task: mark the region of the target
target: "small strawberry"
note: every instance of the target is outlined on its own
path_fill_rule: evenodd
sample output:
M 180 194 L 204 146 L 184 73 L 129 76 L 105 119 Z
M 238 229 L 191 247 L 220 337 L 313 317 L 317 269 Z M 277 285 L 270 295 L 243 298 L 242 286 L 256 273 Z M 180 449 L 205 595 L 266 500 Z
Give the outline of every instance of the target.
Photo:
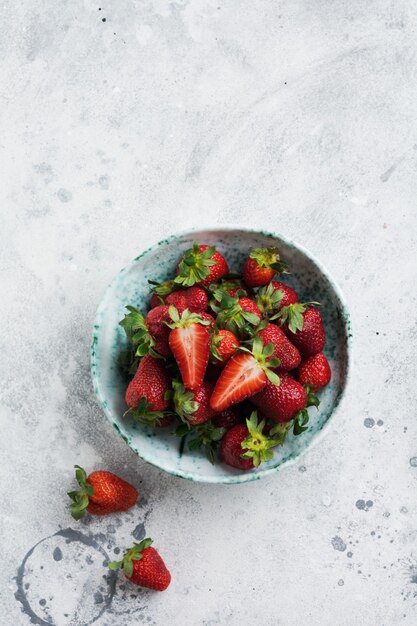
M 140 362 L 136 374 L 128 386 L 126 393 L 126 402 L 130 409 L 139 409 L 138 406 L 144 400 L 150 412 L 161 412 L 167 409 L 169 404 L 168 394 L 171 389 L 171 381 L 166 371 L 164 362 L 160 359 L 155 359 L 149 354 L 143 357 Z M 143 410 L 143 405 L 139 410 Z
M 212 419 L 212 423 L 217 427 L 224 428 L 228 430 L 233 427 L 241 421 L 240 415 L 236 412 L 235 407 L 230 407 L 217 415 Z
M 169 336 L 169 345 L 180 370 L 181 376 L 186 389 L 195 390 L 202 385 L 209 358 L 210 350 L 210 334 L 206 327 L 210 322 L 201 318 L 197 313 L 192 313 L 186 309 L 180 317 L 179 312 L 172 304 L 169 308 L 169 312 L 172 322 L 167 325 L 172 329 Z
M 181 312 L 186 309 L 193 312 L 203 312 L 207 310 L 208 306 L 208 298 L 206 292 L 200 287 L 194 286 L 184 290 L 175 291 L 166 297 L 165 302 L 168 305 L 173 305 Z
M 255 287 L 267 285 L 272 279 L 277 272 L 281 273 L 286 272 L 286 266 L 280 260 L 278 249 L 274 247 L 269 248 L 254 248 L 250 251 L 248 260 L 244 263 L 243 276 L 245 283 L 250 287 Z
M 74 519 L 79 520 L 85 515 L 86 511 L 94 515 L 105 515 L 116 512 L 122 511 L 126 511 L 136 503 L 138 496 L 137 490 L 129 483 L 110 472 L 106 471 L 94 471 L 87 477 L 85 470 L 75 464 L 75 476 L 80 488 L 79 491 L 67 492 L 72 501 L 69 508 Z
M 210 419 L 216 415 L 215 411 L 211 408 L 209 402 L 214 386 L 211 382 L 205 381 L 197 388 L 193 391 L 188 391 L 180 381 L 173 381 L 173 387 L 174 391 L 173 402 L 176 413 L 180 416 L 182 420 L 193 426 L 204 422 Z
M 320 312 L 311 305 L 316 303 L 310 303 L 302 304 L 298 303 L 283 308 L 277 315 L 278 321 L 283 330 L 290 340 L 298 349 L 303 357 L 310 356 L 322 351 L 325 343 L 325 331 Z M 276 316 L 272 316 L 271 320 L 275 318 Z
M 302 385 L 307 385 L 313 389 L 319 389 L 325 386 L 330 382 L 331 376 L 331 370 L 328 361 L 323 353 L 320 352 L 303 360 L 298 369 L 297 378 Z
M 151 309 L 164 304 L 164 301 L 162 297 L 155 293 L 154 292 L 151 296 L 150 303 L 150 307 Z
M 210 405 L 216 412 L 220 413 L 232 405 L 240 402 L 260 391 L 269 379 L 272 384 L 279 384 L 279 377 L 269 368 L 278 367 L 279 361 L 271 358 L 274 347 L 271 343 L 264 347 L 261 337 L 254 337 L 252 352 L 245 348 L 240 348 L 240 352 L 231 357 L 219 377 L 210 400 Z
M 208 322 L 207 328 L 210 329 L 215 327 L 216 325 L 216 321 L 213 316 L 209 313 L 203 311 L 198 313 L 199 317 L 204 321 Z
M 124 574 L 128 580 L 137 585 L 158 591 L 163 591 L 168 587 L 171 581 L 171 576 L 162 559 L 156 550 L 150 545 L 154 542 L 150 538 L 146 538 L 139 543 L 135 543 L 132 548 L 126 551 L 121 562 L 110 562 L 108 567 L 112 570 L 122 569 Z
M 271 448 L 276 446 L 279 442 L 265 435 L 263 431 L 265 424 L 264 420 L 258 424 L 257 413 L 255 410 L 245 424 L 238 424 L 226 432 L 221 442 L 221 456 L 224 462 L 229 465 L 238 469 L 248 470 L 259 466 L 260 463 L 271 459 L 273 455 Z
M 301 361 L 301 357 L 298 350 L 290 341 L 282 330 L 274 324 L 268 323 L 266 321 L 261 324 L 262 327 L 265 323 L 265 327 L 261 330 L 258 330 L 258 334 L 262 339 L 265 345 L 271 342 L 274 346 L 274 351 L 271 357 L 275 357 L 279 359 L 280 363 L 278 370 L 279 372 L 289 371 L 297 367 Z
M 164 357 L 168 357 L 171 356 L 171 351 L 169 345 L 169 338 L 170 330 L 165 323 L 171 321 L 169 313 L 169 306 L 165 305 L 160 305 L 153 308 L 148 312 L 145 321 L 148 332 L 152 338 L 154 343 L 153 346 L 155 351 Z
M 276 422 L 286 422 L 291 420 L 296 414 L 306 406 L 307 400 L 307 393 L 303 386 L 289 374 L 284 373 L 280 375 L 280 385 L 275 385 L 267 381 L 262 390 L 251 398 L 251 402 L 268 418 Z
M 266 286 L 258 290 L 256 297 L 256 302 L 259 309 L 266 318 L 284 307 L 298 302 L 298 297 L 295 290 L 281 282 L 277 281 L 272 281 Z
M 260 323 L 262 316 L 255 302 L 247 297 L 238 298 L 238 296 L 232 297 L 221 290 L 214 293 L 214 299 L 211 303 L 211 307 L 217 314 L 216 323 L 217 327 L 230 331 L 240 338 L 253 335 L 253 327 Z
M 211 336 L 211 346 L 210 348 L 213 362 L 218 365 L 223 366 L 236 351 L 236 349 L 240 346 L 240 342 L 233 333 L 225 329 L 221 329 Z
M 193 247 L 185 252 L 178 266 L 175 282 L 186 287 L 197 285 L 206 286 L 221 279 L 229 270 L 227 263 L 223 256 L 218 252 L 214 246 L 203 245 L 199 245 L 198 242 L 194 242 Z

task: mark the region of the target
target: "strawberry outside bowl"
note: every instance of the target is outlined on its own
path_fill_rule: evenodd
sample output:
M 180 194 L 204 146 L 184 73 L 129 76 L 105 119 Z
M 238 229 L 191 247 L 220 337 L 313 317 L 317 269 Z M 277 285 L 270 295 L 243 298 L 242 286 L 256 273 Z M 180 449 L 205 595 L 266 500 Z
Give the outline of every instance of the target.
M 173 475 L 198 482 L 235 484 L 259 479 L 293 463 L 324 435 L 343 395 L 348 380 L 351 336 L 349 315 L 341 293 L 327 271 L 313 256 L 299 245 L 278 234 L 222 226 L 208 230 L 196 230 L 174 235 L 156 244 L 135 258 L 128 266 L 121 270 L 107 289 L 98 308 L 94 324 L 91 352 L 91 372 L 94 389 L 102 408 L 115 430 L 142 459 Z M 297 291 L 301 301 L 319 301 L 326 332 L 326 344 L 324 350 L 332 368 L 332 379 L 329 385 L 319 393 L 320 405 L 318 410 L 314 407 L 309 408 L 310 420 L 308 430 L 296 437 L 291 433 L 282 447 L 275 448 L 273 458 L 250 471 L 236 470 L 219 461 L 213 466 L 202 451 L 189 451 L 186 445 L 181 452 L 181 440 L 174 434 L 175 426 L 152 429 L 139 424 L 126 415 L 125 392 L 128 380 L 118 367 L 118 355 L 127 347 L 126 335 L 118 323 L 124 317 L 126 304 L 134 305 L 145 313 L 149 308 L 150 293 L 148 280 L 162 281 L 174 276 L 178 261 L 184 251 L 191 247 L 194 240 L 214 246 L 226 257 L 231 271 L 241 271 L 249 248 L 278 246 L 282 258 L 291 272 L 282 279 Z

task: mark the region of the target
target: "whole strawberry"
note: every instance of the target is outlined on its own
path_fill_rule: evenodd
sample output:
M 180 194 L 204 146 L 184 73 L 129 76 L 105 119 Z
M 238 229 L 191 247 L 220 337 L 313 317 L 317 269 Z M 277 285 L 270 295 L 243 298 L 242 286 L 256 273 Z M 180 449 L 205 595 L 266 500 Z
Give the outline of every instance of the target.
M 156 352 L 165 357 L 171 356 L 171 351 L 169 345 L 169 338 L 170 330 L 165 322 L 170 322 L 171 320 L 169 313 L 169 305 L 159 305 L 149 311 L 146 317 L 145 322 L 149 334 L 152 338 L 154 343 L 153 346 Z
M 277 319 L 283 330 L 292 343 L 297 347 L 303 357 L 310 356 L 322 351 L 325 343 L 325 330 L 320 312 L 310 304 L 302 304 L 297 303 L 283 308 L 278 314 Z
M 200 287 L 194 286 L 183 290 L 175 291 L 166 297 L 165 304 L 170 305 L 174 305 L 180 313 L 186 309 L 193 312 L 202 312 L 207 310 L 208 306 L 208 298 L 206 292 Z
M 126 402 L 130 409 L 137 409 L 139 402 L 145 398 L 149 411 L 163 411 L 167 409 L 169 404 L 169 400 L 167 396 L 171 388 L 171 381 L 166 371 L 163 359 L 156 359 L 147 353 L 141 360 L 135 375 L 129 384 L 126 393 Z
M 169 345 L 180 370 L 182 380 L 186 388 L 190 390 L 195 390 L 202 384 L 209 359 L 210 349 L 210 336 L 207 326 L 211 322 L 202 319 L 201 315 L 196 313 L 192 313 L 186 309 L 180 316 L 176 308 L 172 304 L 169 308 L 169 312 L 171 320 L 168 327 L 171 329 L 169 337 Z
M 319 389 L 325 386 L 330 382 L 331 376 L 331 370 L 328 362 L 324 354 L 320 352 L 303 360 L 297 371 L 297 378 L 302 385 L 307 385 L 313 389 Z
M 262 330 L 258 331 L 258 334 L 262 339 L 265 345 L 271 342 L 274 346 L 274 352 L 272 353 L 272 357 L 279 358 L 280 364 L 276 371 L 280 372 L 289 371 L 298 367 L 301 361 L 301 356 L 298 350 L 290 341 L 282 330 L 274 324 L 264 322 L 265 326 Z
M 241 417 L 237 412 L 234 407 L 230 407 L 223 411 L 214 417 L 212 418 L 212 422 L 215 426 L 220 428 L 224 428 L 228 430 L 233 427 L 237 425 L 241 421 Z
M 222 366 L 230 359 L 240 345 L 240 342 L 232 332 L 224 329 L 221 329 L 212 335 L 210 349 L 213 363 Z
M 207 421 L 216 415 L 215 411 L 211 408 L 209 402 L 214 386 L 211 382 L 207 381 L 203 382 L 198 388 L 193 391 L 188 391 L 180 381 L 173 381 L 173 387 L 174 391 L 173 402 L 176 413 L 180 416 L 182 420 L 193 426 Z
M 279 281 L 272 281 L 267 285 L 258 290 L 256 297 L 256 302 L 259 309 L 264 316 L 267 317 L 279 311 L 284 307 L 298 302 L 298 296 L 294 289 Z
M 233 278 L 229 279 L 223 279 L 216 283 L 212 283 L 209 288 L 210 292 L 214 294 L 215 292 L 220 290 L 227 293 L 232 297 L 238 296 L 239 297 L 253 297 L 253 290 L 248 287 L 241 279 Z
M 164 591 L 169 585 L 171 581 L 171 576 L 158 552 L 150 545 L 154 542 L 150 538 L 146 538 L 139 543 L 135 543 L 132 548 L 126 551 L 121 561 L 117 562 L 110 562 L 108 567 L 112 570 L 122 569 L 124 574 L 128 580 L 137 585 L 157 591 Z
M 249 298 L 235 296 L 233 298 L 226 293 L 218 290 L 214 295 L 214 299 L 211 303 L 211 307 L 217 315 L 216 324 L 218 328 L 228 330 L 241 339 L 253 335 L 253 328 L 260 323 L 262 316 L 255 302 Z
M 262 390 L 251 398 L 251 401 L 267 418 L 279 423 L 289 421 L 301 410 L 306 406 L 307 400 L 307 393 L 303 386 L 289 374 L 284 373 L 280 375 L 280 385 L 274 385 L 268 381 Z
M 106 471 L 94 471 L 88 477 L 84 469 L 75 464 L 75 476 L 80 488 L 78 491 L 68 492 L 68 496 L 71 498 L 72 502 L 69 507 L 73 518 L 77 520 L 81 519 L 87 511 L 91 514 L 100 516 L 122 511 L 126 511 L 136 503 L 138 495 L 137 490 L 129 483 L 110 472 Z
M 244 265 L 243 276 L 245 283 L 250 287 L 255 287 L 267 285 L 272 279 L 277 272 L 281 273 L 286 271 L 286 267 L 283 263 L 279 261 L 279 253 L 277 248 L 272 247 L 270 248 L 253 248 L 250 252 L 249 257 Z
M 199 245 L 198 242 L 194 242 L 193 247 L 185 252 L 178 266 L 175 282 L 185 287 L 189 287 L 195 285 L 206 286 L 221 279 L 229 270 L 227 263 L 223 256 L 218 252 L 214 246 L 203 245 Z
M 227 464 L 238 469 L 248 470 L 258 466 L 261 462 L 266 461 L 271 459 L 273 455 L 271 448 L 279 444 L 276 440 L 262 433 L 266 422 L 262 421 L 258 424 L 257 414 L 255 410 L 249 419 L 246 420 L 246 424 L 238 424 L 227 431 L 222 440 L 220 451 L 223 461 Z

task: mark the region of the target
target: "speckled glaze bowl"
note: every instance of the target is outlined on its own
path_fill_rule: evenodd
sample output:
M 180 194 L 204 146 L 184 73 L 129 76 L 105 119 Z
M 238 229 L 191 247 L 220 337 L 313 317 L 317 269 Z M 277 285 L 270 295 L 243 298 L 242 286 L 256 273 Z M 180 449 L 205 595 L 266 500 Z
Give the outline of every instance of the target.
M 350 328 L 348 313 L 340 291 L 325 269 L 303 248 L 279 235 L 227 227 L 178 234 L 160 242 L 138 256 L 118 274 L 108 288 L 98 309 L 94 325 L 91 353 L 91 370 L 94 389 L 105 413 L 116 431 L 142 459 L 176 476 L 200 482 L 234 484 L 258 479 L 294 462 L 323 436 L 340 401 L 347 382 L 349 363 Z M 290 434 L 283 447 L 275 450 L 273 459 L 254 470 L 245 472 L 233 469 L 221 463 L 212 466 L 202 452 L 191 452 L 186 448 L 181 455 L 179 446 L 180 441 L 172 432 L 174 428 L 148 429 L 122 416 L 127 408 L 124 399 L 127 382 L 117 367 L 118 353 L 126 347 L 126 337 L 118 323 L 124 316 L 126 303 L 136 306 L 145 313 L 149 305 L 149 290 L 148 279 L 162 281 L 173 276 L 180 256 L 195 240 L 216 246 L 227 258 L 231 271 L 241 270 L 249 248 L 277 245 L 291 272 L 284 280 L 298 291 L 301 301 L 316 300 L 320 302 L 327 335 L 325 351 L 332 367 L 332 381 L 320 394 L 321 403 L 318 411 L 311 407 L 309 429 L 297 438 Z

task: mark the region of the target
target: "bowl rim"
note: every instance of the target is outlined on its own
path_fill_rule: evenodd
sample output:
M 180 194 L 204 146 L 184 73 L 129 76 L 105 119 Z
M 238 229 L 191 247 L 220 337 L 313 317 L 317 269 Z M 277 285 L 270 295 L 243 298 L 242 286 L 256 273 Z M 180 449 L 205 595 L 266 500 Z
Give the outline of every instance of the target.
M 212 226 L 203 224 L 199 227 L 195 227 L 174 233 L 150 246 L 134 258 L 115 275 L 104 291 L 94 317 L 92 337 L 90 347 L 90 371 L 94 391 L 99 401 L 101 408 L 114 429 L 126 442 L 130 449 L 146 462 L 174 476 L 195 482 L 210 484 L 236 484 L 255 481 L 277 472 L 295 463 L 322 440 L 333 423 L 335 415 L 339 412 L 351 379 L 352 359 L 352 330 L 351 317 L 343 293 L 327 268 L 309 251 L 303 246 L 291 239 L 278 233 L 258 229 L 248 226 L 235 226 L 231 224 L 225 224 Z M 319 271 L 323 273 L 331 285 L 339 300 L 342 309 L 344 324 L 346 331 L 346 368 L 344 385 L 336 401 L 333 411 L 321 429 L 309 443 L 307 447 L 275 466 L 260 469 L 257 473 L 245 472 L 228 476 L 215 476 L 196 474 L 191 470 L 172 469 L 156 462 L 141 451 L 137 447 L 129 438 L 128 434 L 116 423 L 114 413 L 109 407 L 103 392 L 98 374 L 97 350 L 100 334 L 96 329 L 99 328 L 107 295 L 119 279 L 120 275 L 127 272 L 136 265 L 139 260 L 153 250 L 164 244 L 168 244 L 182 237 L 190 236 L 204 230 L 220 233 L 226 231 L 239 231 L 261 235 L 280 240 L 290 247 L 296 248 L 315 264 Z

